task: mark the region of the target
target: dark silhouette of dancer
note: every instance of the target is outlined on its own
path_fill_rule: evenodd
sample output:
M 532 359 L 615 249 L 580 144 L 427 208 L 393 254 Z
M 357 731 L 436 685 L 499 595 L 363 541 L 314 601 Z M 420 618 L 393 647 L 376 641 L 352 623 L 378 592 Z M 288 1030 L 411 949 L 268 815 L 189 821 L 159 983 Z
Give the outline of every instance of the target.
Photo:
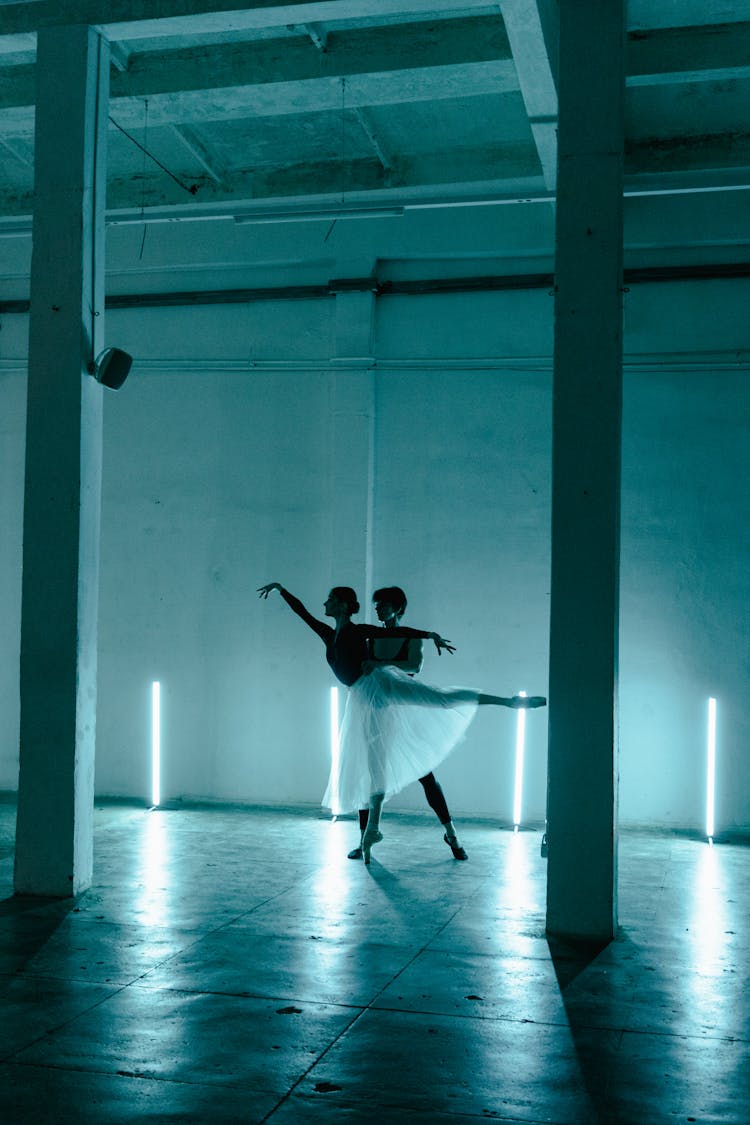
M 437 650 L 456 651 L 440 634 L 399 625 L 389 630 L 373 625 L 352 623 L 351 618 L 360 608 L 354 589 L 334 586 L 324 604 L 325 614 L 335 620 L 335 627 L 313 618 L 301 601 L 275 581 L 257 589 L 260 597 L 266 598 L 274 589 L 325 643 L 327 660 L 337 678 L 350 689 L 341 728 L 339 762 L 332 765 L 331 777 L 322 803 L 336 814 L 357 810 L 369 804 L 368 819 L 362 840 L 362 857 L 369 864 L 371 847 L 383 838 L 379 826 L 383 802 L 437 765 L 461 739 L 478 706 L 486 704 L 517 708 L 542 706 L 547 701 L 540 697 L 500 697 L 462 688 L 439 689 L 419 682 L 397 668 L 372 660 L 368 642 L 385 636 L 434 640 Z
M 404 590 L 398 586 L 382 587 L 375 591 L 372 599 L 376 614 L 386 630 L 392 634 L 389 638 L 375 638 L 370 641 L 371 657 L 363 666 L 363 672 L 371 671 L 370 665 L 379 664 L 397 667 L 409 675 L 420 673 L 423 662 L 423 644 L 420 638 L 401 638 L 392 633 L 399 624 L 407 606 L 407 599 Z M 435 813 L 444 831 L 444 840 L 449 846 L 455 859 L 461 861 L 469 859 L 467 853 L 458 838 L 442 787 L 432 771 L 418 779 L 429 805 Z M 362 841 L 367 826 L 369 807 L 358 810 L 360 833 L 360 843 L 348 853 L 348 859 L 362 859 Z

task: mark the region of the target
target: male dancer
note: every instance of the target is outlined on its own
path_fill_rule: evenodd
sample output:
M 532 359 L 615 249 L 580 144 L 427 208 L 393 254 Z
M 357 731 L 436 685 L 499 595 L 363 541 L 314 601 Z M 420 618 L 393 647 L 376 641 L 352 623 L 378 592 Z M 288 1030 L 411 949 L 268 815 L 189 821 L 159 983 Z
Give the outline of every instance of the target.
M 375 639 L 372 643 L 372 659 L 362 666 L 366 670 L 376 664 L 390 664 L 412 676 L 421 670 L 423 659 L 423 646 L 420 638 L 395 637 L 391 639 Z M 468 860 L 468 855 L 458 839 L 442 788 L 432 772 L 419 779 L 428 803 L 435 813 L 444 830 L 444 839 L 450 848 L 456 860 Z M 396 629 L 407 607 L 406 595 L 399 586 L 378 588 L 373 595 L 373 602 L 377 616 L 386 629 Z M 359 809 L 360 844 L 347 854 L 350 859 L 362 859 L 362 839 L 368 822 L 369 808 Z

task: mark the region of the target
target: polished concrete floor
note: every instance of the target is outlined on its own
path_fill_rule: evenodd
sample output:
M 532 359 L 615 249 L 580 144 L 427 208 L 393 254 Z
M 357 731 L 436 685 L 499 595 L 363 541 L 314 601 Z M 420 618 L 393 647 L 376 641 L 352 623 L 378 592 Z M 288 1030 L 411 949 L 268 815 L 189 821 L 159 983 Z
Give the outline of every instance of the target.
M 467 1124 L 482 1121 L 567 1125 L 750 1122 L 750 850 L 657 834 L 624 834 L 621 840 L 620 934 L 599 953 L 549 947 L 544 930 L 545 867 L 538 832 L 513 834 L 481 822 L 460 825 L 470 861 L 455 862 L 432 818 L 388 816 L 370 868 L 345 857 L 357 834 L 353 822 L 330 823 L 309 810 L 186 809 L 154 812 L 127 806 L 97 808 L 95 886 L 74 902 L 12 898 L 13 805 L 0 805 L 0 1120 L 6 1125 L 61 1123 L 210 1122 Z

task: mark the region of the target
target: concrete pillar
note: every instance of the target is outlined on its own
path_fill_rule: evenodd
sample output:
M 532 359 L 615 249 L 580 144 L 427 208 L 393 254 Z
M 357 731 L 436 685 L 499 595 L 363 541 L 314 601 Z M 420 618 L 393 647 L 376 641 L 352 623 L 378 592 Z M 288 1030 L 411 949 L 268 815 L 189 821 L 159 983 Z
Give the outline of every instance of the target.
M 330 476 L 332 495 L 332 552 L 331 585 L 352 585 L 358 593 L 361 609 L 357 620 L 366 621 L 372 589 L 372 528 L 374 481 L 374 361 L 370 355 L 375 301 L 374 293 L 369 290 L 344 289 L 336 293 L 334 356 L 332 360 L 330 410 L 332 430 Z
M 102 389 L 87 372 L 87 365 L 100 348 L 103 324 L 103 265 L 109 46 L 88 26 L 71 26 L 38 32 L 35 179 L 25 480 L 21 649 L 21 707 L 20 762 L 15 872 L 15 892 L 65 897 L 84 891 L 92 879 L 99 533 L 101 485 Z
M 622 205 L 624 62 L 624 0 L 560 0 L 559 103 L 554 374 L 551 614 L 550 652 L 547 929 L 551 934 L 606 943 L 617 927 L 617 775 L 616 732 L 622 352 Z

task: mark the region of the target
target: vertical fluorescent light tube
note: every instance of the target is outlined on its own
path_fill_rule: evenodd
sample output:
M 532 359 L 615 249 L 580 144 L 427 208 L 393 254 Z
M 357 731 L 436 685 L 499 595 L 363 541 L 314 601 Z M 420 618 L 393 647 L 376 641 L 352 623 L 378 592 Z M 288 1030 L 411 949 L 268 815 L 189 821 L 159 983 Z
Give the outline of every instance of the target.
M 332 791 L 331 795 L 332 805 L 332 813 L 334 820 L 338 813 L 338 795 L 337 784 L 340 746 L 339 741 L 339 696 L 338 687 L 334 685 L 330 689 L 330 738 Z
M 161 729 L 160 682 L 154 681 L 152 685 L 152 767 L 151 800 L 152 806 L 159 807 L 161 800 Z
M 525 741 L 525 730 L 526 708 L 517 710 L 516 747 L 513 818 L 514 826 L 514 832 L 518 832 L 521 821 Z M 520 691 L 518 696 L 525 697 L 526 691 Z
M 716 737 L 716 699 L 712 697 L 708 699 L 707 763 L 706 810 L 706 833 L 708 840 L 712 843 L 715 830 L 715 781 Z

